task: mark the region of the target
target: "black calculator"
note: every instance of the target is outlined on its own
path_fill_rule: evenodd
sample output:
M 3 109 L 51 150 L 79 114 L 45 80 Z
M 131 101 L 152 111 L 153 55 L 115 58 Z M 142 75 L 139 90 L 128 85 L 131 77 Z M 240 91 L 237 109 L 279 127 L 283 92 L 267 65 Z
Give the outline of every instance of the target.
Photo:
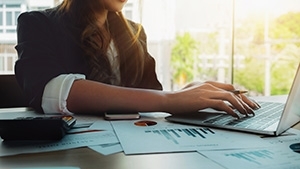
M 59 140 L 63 138 L 68 130 L 70 130 L 75 123 L 76 123 L 76 119 L 72 116 L 44 116 L 42 117 L 20 117 L 13 119 L 0 119 L 0 134 L 1 138 L 5 141 L 30 140 Z

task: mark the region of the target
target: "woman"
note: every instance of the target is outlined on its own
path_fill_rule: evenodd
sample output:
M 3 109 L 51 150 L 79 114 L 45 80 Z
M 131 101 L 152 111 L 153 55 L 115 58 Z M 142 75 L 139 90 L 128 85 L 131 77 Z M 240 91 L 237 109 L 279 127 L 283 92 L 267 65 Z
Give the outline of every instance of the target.
M 30 105 L 38 111 L 46 113 L 58 112 L 66 114 L 71 113 L 97 113 L 113 110 L 126 111 L 183 113 L 202 109 L 210 107 L 216 109 L 225 111 L 233 116 L 237 117 L 233 110 L 235 108 L 244 115 L 253 114 L 253 110 L 260 106 L 243 95 L 236 95 L 229 91 L 234 90 L 233 85 L 211 82 L 190 84 L 180 91 L 172 92 L 161 91 L 162 87 L 155 74 L 155 60 L 148 54 L 146 46 L 146 36 L 141 26 L 125 19 L 120 12 L 127 0 L 65 0 L 57 8 L 40 11 L 23 13 L 18 20 L 18 43 L 16 47 L 20 59 L 16 62 L 15 69 L 16 76 L 28 99 Z M 228 106 L 224 101 L 228 101 L 233 106 Z

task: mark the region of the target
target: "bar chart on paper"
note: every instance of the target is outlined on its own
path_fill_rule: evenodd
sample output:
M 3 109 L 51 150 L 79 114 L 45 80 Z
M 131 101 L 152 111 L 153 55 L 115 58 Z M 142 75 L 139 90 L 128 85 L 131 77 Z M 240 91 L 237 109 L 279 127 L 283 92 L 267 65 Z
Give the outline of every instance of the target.
M 282 146 L 276 146 L 272 147 L 257 149 L 244 149 L 238 150 L 216 151 L 204 151 L 198 152 L 209 158 L 221 164 L 227 168 L 239 168 L 243 165 L 243 169 L 254 169 L 252 168 L 259 169 L 261 168 L 266 169 L 281 169 L 300 168 L 299 164 L 300 158 L 299 154 L 295 153 L 288 149 L 288 147 Z
M 200 139 L 205 139 L 211 135 L 215 134 L 215 133 L 212 129 L 208 128 L 177 128 L 173 129 L 159 129 L 149 130 L 145 130 L 145 134 L 152 134 L 160 136 L 174 143 L 175 144 L 179 144 L 179 140 L 182 139 L 188 139 L 195 138 L 199 139 L 200 142 L 202 140 Z
M 230 157 L 236 158 L 242 160 L 246 162 L 255 163 L 253 164 L 261 165 L 262 163 L 262 161 L 260 160 L 266 161 L 271 160 L 269 161 L 273 160 L 274 153 L 268 150 L 266 150 L 262 149 L 264 150 L 248 151 L 244 152 L 232 153 L 225 154 L 225 156 Z
M 253 141 L 256 142 L 252 138 L 247 135 L 240 137 L 243 140 L 238 140 L 237 138 L 240 134 L 213 129 L 204 127 L 184 125 L 166 122 L 167 121 L 155 121 L 151 119 L 142 119 L 135 121 L 112 121 L 111 123 L 113 127 L 123 149 L 125 154 L 136 154 L 151 153 L 172 152 L 176 152 L 218 149 L 226 147 L 227 148 L 233 148 L 249 146 L 253 146 Z

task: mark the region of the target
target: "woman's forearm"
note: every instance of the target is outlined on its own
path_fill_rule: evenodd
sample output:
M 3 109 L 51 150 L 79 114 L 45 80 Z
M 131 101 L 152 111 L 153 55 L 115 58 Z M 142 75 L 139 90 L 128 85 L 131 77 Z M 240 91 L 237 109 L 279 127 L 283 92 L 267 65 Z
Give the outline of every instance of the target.
M 104 112 L 110 110 L 128 111 L 129 110 L 143 112 L 163 111 L 168 112 L 167 107 L 167 102 L 169 93 L 167 92 L 153 90 L 130 88 L 120 87 L 96 82 L 87 80 L 78 80 L 73 82 L 67 101 L 67 106 L 70 111 L 76 113 L 91 113 Z
M 67 101 L 68 110 L 75 113 L 92 113 L 103 112 L 111 110 L 126 111 L 151 112 L 168 112 L 174 114 L 190 112 L 196 112 L 199 110 L 207 108 L 212 108 L 218 110 L 224 111 L 233 116 L 237 117 L 237 114 L 233 110 L 236 109 L 243 114 L 253 114 L 253 110 L 259 107 L 256 103 L 251 101 L 245 96 L 233 94 L 233 93 L 223 89 L 232 89 L 227 87 L 229 85 L 216 84 L 216 85 L 208 83 L 199 84 L 195 84 L 175 92 L 171 92 L 152 90 L 120 87 L 87 80 L 75 80 L 71 88 Z M 230 102 L 230 105 L 226 104 L 224 101 Z

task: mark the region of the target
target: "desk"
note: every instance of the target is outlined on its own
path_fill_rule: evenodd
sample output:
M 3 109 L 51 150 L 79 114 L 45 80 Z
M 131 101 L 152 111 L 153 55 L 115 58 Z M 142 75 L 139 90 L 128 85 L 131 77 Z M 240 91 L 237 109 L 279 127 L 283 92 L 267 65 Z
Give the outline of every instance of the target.
M 152 169 L 154 168 L 159 169 L 163 168 L 164 169 L 183 169 L 215 168 L 212 166 L 207 166 L 207 163 L 205 163 L 206 158 L 202 157 L 199 153 L 195 152 L 179 153 L 153 154 L 139 155 L 125 155 L 124 153 L 120 153 L 106 156 L 100 154 L 88 148 L 79 148 L 75 149 L 72 149 L 61 151 L 43 153 L 29 154 L 19 155 L 8 157 L 0 157 L 0 169 L 23 167 L 29 167 L 29 168 L 45 166 L 69 166 L 78 167 L 82 169 L 92 169 L 96 168 L 111 169 L 139 169 L 143 168 Z M 292 127 L 300 130 L 300 123 Z M 22 111 L 21 109 L 17 109 L 18 111 Z

